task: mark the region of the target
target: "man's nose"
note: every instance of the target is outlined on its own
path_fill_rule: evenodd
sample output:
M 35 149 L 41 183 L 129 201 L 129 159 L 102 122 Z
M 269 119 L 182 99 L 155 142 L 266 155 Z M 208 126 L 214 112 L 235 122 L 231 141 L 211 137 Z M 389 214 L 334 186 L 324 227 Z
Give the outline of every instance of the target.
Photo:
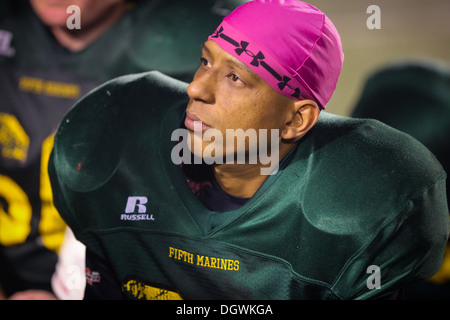
M 198 100 L 210 104 L 214 104 L 215 100 L 216 78 L 214 71 L 210 70 L 204 71 L 199 70 L 195 75 L 193 81 L 189 85 L 187 91 L 188 94 L 191 99 Z

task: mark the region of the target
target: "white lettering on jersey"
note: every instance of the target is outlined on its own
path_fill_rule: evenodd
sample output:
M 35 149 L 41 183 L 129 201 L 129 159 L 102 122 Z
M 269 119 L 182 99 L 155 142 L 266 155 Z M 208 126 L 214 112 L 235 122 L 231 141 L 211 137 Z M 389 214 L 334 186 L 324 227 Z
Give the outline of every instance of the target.
M 146 205 L 148 201 L 148 198 L 143 196 L 128 196 L 127 202 L 125 210 L 125 214 L 121 214 L 121 220 L 128 221 L 142 221 L 140 220 L 154 221 L 155 219 L 152 214 L 146 214 L 147 210 Z M 137 209 L 137 214 L 135 213 Z
M 146 213 L 146 207 L 145 205 L 148 201 L 147 197 L 137 196 L 132 196 L 128 197 L 125 213 L 135 213 L 136 206 L 138 209 L 138 213 Z
M 11 47 L 11 42 L 13 38 L 13 34 L 9 31 L 4 30 L 0 30 L 0 55 L 10 57 L 14 56 L 15 52 L 15 49 Z

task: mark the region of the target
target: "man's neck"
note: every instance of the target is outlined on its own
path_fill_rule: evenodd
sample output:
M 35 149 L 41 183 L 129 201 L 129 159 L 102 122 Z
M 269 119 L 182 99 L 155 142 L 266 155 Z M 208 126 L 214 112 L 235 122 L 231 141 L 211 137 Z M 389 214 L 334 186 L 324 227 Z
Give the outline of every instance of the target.
M 122 4 L 115 7 L 106 14 L 98 21 L 88 26 L 81 26 L 81 29 L 77 29 L 69 30 L 66 26 L 50 27 L 51 32 L 59 43 L 64 47 L 73 52 L 81 51 L 94 42 L 100 37 L 118 20 L 122 17 L 122 16 L 129 8 L 126 4 Z
M 261 175 L 261 168 L 266 167 L 258 163 L 259 164 L 226 164 L 214 165 L 213 172 L 215 178 L 217 182 L 224 191 L 234 196 L 248 198 L 252 197 L 270 175 Z M 281 161 L 289 152 L 295 148 L 296 144 L 287 144 L 281 143 L 280 146 L 279 157 L 278 161 Z
M 260 174 L 260 167 L 255 165 L 241 164 L 224 164 L 215 166 L 213 171 L 215 179 L 222 189 L 229 194 L 239 197 L 248 198 L 252 197 L 268 177 Z

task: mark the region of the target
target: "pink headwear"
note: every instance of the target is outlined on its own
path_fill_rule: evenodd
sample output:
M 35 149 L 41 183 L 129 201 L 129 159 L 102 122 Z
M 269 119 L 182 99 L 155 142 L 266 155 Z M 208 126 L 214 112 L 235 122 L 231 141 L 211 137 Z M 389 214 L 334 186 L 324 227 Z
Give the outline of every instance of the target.
M 296 0 L 253 0 L 242 5 L 225 17 L 217 29 L 208 39 L 214 41 L 223 49 L 247 65 L 277 91 L 290 98 L 299 100 L 310 99 L 316 102 L 323 110 L 335 90 L 342 67 L 344 56 L 340 37 L 332 22 L 320 11 L 312 5 Z

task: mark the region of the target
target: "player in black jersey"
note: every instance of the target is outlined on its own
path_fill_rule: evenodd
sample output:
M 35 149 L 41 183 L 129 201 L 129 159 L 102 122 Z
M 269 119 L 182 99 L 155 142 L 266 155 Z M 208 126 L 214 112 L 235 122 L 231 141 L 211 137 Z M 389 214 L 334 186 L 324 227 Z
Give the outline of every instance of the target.
M 409 136 L 379 122 L 335 116 L 323 111 L 336 86 L 343 60 L 340 38 L 331 21 L 316 8 L 298 0 L 254 0 L 239 7 L 224 19 L 203 45 L 200 68 L 189 85 L 156 72 L 136 74 L 118 78 L 97 88 L 78 103 L 64 118 L 59 127 L 49 164 L 49 171 L 55 203 L 61 215 L 87 249 L 86 298 L 109 299 L 366 299 L 395 297 L 402 286 L 432 276 L 439 269 L 449 231 L 448 209 L 445 194 L 446 174 L 437 160 L 424 146 Z
M 65 225 L 52 203 L 52 196 L 46 168 L 55 130 L 62 117 L 73 104 L 90 90 L 109 79 L 128 73 L 158 70 L 179 79 L 191 79 L 198 65 L 198 44 L 212 31 L 223 16 L 222 12 L 227 9 L 233 9 L 238 1 L 194 1 L 162 0 L 143 1 L 111 0 L 50 1 L 46 0 L 1 0 L 0 5 L 0 235 L 0 285 L 8 296 L 18 291 L 29 289 L 40 289 L 51 291 L 50 280 L 54 270 L 58 251 L 63 240 Z M 73 23 L 73 19 L 80 19 L 80 29 L 68 27 Z M 70 5 L 76 5 L 79 9 L 77 18 L 77 11 L 68 10 Z

